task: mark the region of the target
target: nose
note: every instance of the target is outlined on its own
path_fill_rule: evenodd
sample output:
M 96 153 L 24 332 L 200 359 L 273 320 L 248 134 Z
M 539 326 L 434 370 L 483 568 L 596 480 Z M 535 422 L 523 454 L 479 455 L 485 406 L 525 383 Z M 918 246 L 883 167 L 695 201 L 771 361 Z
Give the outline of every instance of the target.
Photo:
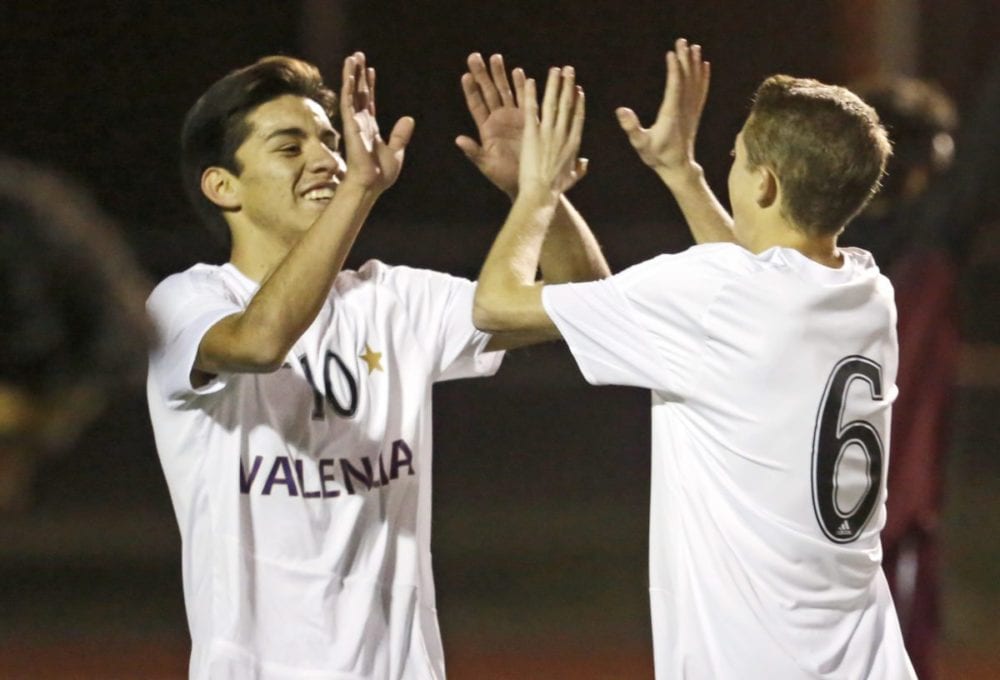
M 332 176 L 338 180 L 342 180 L 346 171 L 346 164 L 343 158 L 339 152 L 332 149 L 323 143 L 316 143 L 308 167 L 309 171 L 314 174 Z

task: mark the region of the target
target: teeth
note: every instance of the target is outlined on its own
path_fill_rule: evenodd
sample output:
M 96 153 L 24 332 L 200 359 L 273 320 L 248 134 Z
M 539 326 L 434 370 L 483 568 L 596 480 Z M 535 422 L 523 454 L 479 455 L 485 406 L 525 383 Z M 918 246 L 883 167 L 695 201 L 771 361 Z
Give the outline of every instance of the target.
M 318 188 L 310 191 L 305 194 L 305 198 L 309 200 L 324 200 L 331 199 L 334 194 L 334 190 L 331 188 Z

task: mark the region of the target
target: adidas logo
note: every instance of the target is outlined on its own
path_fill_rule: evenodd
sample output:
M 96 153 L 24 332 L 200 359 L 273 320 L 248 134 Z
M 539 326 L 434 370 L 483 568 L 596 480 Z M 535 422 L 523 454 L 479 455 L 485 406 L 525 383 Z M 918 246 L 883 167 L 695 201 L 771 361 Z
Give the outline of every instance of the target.
M 846 536 L 852 534 L 851 528 L 846 518 L 840 525 L 837 529 L 835 533 L 839 536 Z

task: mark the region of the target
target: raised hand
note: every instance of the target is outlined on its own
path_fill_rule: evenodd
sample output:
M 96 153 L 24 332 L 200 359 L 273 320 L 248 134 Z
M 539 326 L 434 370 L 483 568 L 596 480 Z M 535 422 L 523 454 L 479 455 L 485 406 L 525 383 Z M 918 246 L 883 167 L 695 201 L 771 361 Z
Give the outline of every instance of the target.
M 522 190 L 538 190 L 561 193 L 569 189 L 586 173 L 586 162 L 578 157 L 584 120 L 584 94 L 582 88 L 576 85 L 574 67 L 550 68 L 540 115 L 538 107 L 535 80 L 526 80 L 524 97 L 525 121 L 519 172 L 519 185 Z
M 380 192 L 390 187 L 398 178 L 403 162 L 405 149 L 411 138 L 414 128 L 414 119 L 407 116 L 399 119 L 391 131 L 388 144 L 381 138 L 376 119 L 375 92 L 376 70 L 366 66 L 365 55 L 361 52 L 356 52 L 344 60 L 339 106 L 343 128 L 347 167 L 345 181 L 357 182 L 367 188 Z
M 710 78 L 710 64 L 702 59 L 701 47 L 697 45 L 689 46 L 686 40 L 682 38 L 676 41 L 675 51 L 668 51 L 666 56 L 667 74 L 664 97 L 654 123 L 651 128 L 642 128 L 634 111 L 624 107 L 616 110 L 619 122 L 642 161 L 659 172 L 682 171 L 694 163 L 694 145 L 701 116 L 708 93 Z
M 488 67 L 479 53 L 469 54 L 467 62 L 469 71 L 462 76 L 461 83 L 468 108 L 477 127 L 479 142 L 468 136 L 462 135 L 455 139 L 456 144 L 476 166 L 493 184 L 512 197 L 516 195 L 518 187 L 518 168 L 524 122 L 524 112 L 519 106 L 524 100 L 525 74 L 519 67 L 512 71 L 513 91 L 507 76 L 502 55 L 494 54 L 490 58 Z

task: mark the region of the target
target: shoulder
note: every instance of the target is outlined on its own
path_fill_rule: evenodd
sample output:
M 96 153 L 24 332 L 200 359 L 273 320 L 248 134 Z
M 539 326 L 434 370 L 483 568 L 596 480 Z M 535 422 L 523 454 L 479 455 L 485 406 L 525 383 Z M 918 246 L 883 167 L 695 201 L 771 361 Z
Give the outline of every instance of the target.
M 614 277 L 619 285 L 629 287 L 651 284 L 655 285 L 659 281 L 683 278 L 690 283 L 716 281 L 723 282 L 757 270 L 760 266 L 754 255 L 741 246 L 731 243 L 713 243 L 694 246 L 676 254 L 664 254 L 625 269 Z
M 890 302 L 894 301 L 895 293 L 894 286 L 886 275 L 882 273 L 873 256 L 869 251 L 856 247 L 846 247 L 841 249 L 852 268 L 855 277 L 873 279 L 873 285 L 879 296 Z
M 396 265 L 390 265 L 376 259 L 370 259 L 356 270 L 345 270 L 338 275 L 335 281 L 335 290 L 342 295 L 360 287 L 369 287 L 390 288 L 398 294 L 404 294 L 413 289 L 424 289 L 438 286 L 445 287 L 457 284 L 472 284 L 467 279 L 427 269 Z
M 224 286 L 223 280 L 222 267 L 217 265 L 211 265 L 199 263 L 182 272 L 175 273 L 167 277 L 157 284 L 150 295 L 150 299 L 168 297 L 181 293 L 203 290 L 217 289 Z
M 149 295 L 146 305 L 149 312 L 155 315 L 159 312 L 187 304 L 192 304 L 201 299 L 214 298 L 235 304 L 240 304 L 239 297 L 233 284 L 228 278 L 224 267 L 199 263 L 182 272 L 172 274 L 160 282 Z

